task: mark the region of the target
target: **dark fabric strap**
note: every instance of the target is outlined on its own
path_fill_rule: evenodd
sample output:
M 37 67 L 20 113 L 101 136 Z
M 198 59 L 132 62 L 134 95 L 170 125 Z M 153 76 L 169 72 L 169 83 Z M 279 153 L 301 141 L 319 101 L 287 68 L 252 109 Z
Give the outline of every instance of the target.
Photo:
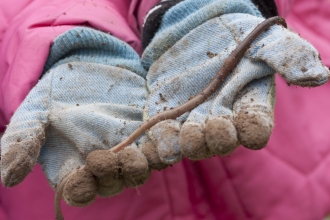
M 143 28 L 142 33 L 142 45 L 145 49 L 146 48 L 153 38 L 159 27 L 163 16 L 169 9 L 184 0 L 169 0 L 161 2 L 151 9 L 149 13 L 147 14 Z M 256 6 L 265 18 L 273 17 L 278 15 L 277 6 L 276 8 L 275 0 L 251 0 L 253 4 L 257 5 Z
M 151 9 L 146 18 L 144 24 L 142 32 L 142 45 L 145 49 L 146 48 L 154 36 L 158 29 L 160 25 L 163 16 L 169 9 L 177 4 L 183 0 L 169 0 L 167 1 L 161 2 Z
M 277 5 L 276 7 L 275 0 L 251 0 L 256 6 L 265 18 L 269 18 L 274 16 L 278 16 Z

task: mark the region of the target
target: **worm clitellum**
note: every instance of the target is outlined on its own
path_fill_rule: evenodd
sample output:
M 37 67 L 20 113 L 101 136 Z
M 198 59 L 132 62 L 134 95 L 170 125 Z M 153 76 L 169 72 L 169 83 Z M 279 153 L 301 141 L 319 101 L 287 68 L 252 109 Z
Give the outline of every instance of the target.
M 185 103 L 173 109 L 168 110 L 160 113 L 152 117 L 146 121 L 130 135 L 123 141 L 114 147 L 108 150 L 116 153 L 133 143 L 139 136 L 143 134 L 149 129 L 156 124 L 161 121 L 169 119 L 175 119 L 185 113 L 192 110 L 202 103 L 206 100 L 217 90 L 227 77 L 233 70 L 239 62 L 252 43 L 263 31 L 268 30 L 269 27 L 273 25 L 281 25 L 287 27 L 285 19 L 277 16 L 268 19 L 259 24 L 235 49 L 227 58 L 217 74 L 211 81 L 206 88 L 202 89 L 204 90 L 198 94 Z M 57 187 L 56 192 L 55 199 L 55 203 L 56 219 L 60 220 L 64 219 L 61 210 L 60 204 L 65 183 L 70 179 L 71 173 L 64 178 Z M 85 165 L 83 167 L 79 169 L 84 169 Z

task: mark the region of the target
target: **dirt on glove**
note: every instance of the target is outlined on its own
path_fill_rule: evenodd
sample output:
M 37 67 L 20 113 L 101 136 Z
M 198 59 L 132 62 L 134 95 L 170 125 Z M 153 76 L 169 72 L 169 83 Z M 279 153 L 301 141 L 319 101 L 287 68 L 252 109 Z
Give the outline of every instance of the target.
M 229 118 L 222 116 L 209 120 L 206 124 L 205 130 L 205 134 L 207 145 L 212 152 L 219 155 L 227 155 L 234 151 L 237 148 L 238 144 L 237 134 L 236 129 L 233 124 L 231 120 Z
M 105 197 L 114 196 L 119 194 L 122 193 L 125 187 L 125 183 L 123 178 L 121 177 L 118 179 L 114 179 L 111 177 L 104 177 L 102 178 L 97 178 L 97 185 L 98 195 Z
M 106 150 L 95 150 L 88 155 L 86 159 L 86 166 L 91 170 L 94 175 L 100 178 L 104 178 L 105 177 L 115 179 L 117 179 L 119 175 L 118 155 L 110 151 Z
M 66 184 L 65 185 L 63 193 L 63 197 L 68 205 L 75 206 L 85 206 L 91 203 L 95 200 L 97 192 L 97 183 L 95 178 L 92 172 L 85 167 L 81 169 L 79 169 L 74 173 L 72 173 L 70 178 Z
M 142 148 L 142 153 L 146 156 L 148 163 L 149 167 L 153 169 L 160 170 L 164 169 L 168 167 L 168 164 L 163 163 L 160 158 L 159 156 L 157 147 L 151 141 L 147 141 L 143 143 Z
M 134 187 L 139 186 L 145 183 L 149 177 L 150 175 L 150 170 L 148 167 L 148 162 L 145 156 L 138 149 L 134 147 L 128 146 L 122 150 L 117 153 L 118 154 L 120 173 L 124 178 L 125 183 L 126 187 Z
M 211 157 L 214 155 L 208 148 L 206 142 L 204 129 L 201 124 L 197 123 L 191 123 L 187 122 L 182 126 L 180 134 L 180 145 L 182 154 L 189 159 L 194 160 L 199 160 Z
M 247 111 L 240 111 L 235 118 L 235 122 L 234 123 L 238 133 L 238 137 L 242 145 L 247 148 L 255 150 L 261 149 L 266 146 L 272 132 L 274 124 L 273 123 L 273 119 L 271 114 L 265 112 L 251 113 Z
M 2 164 L 6 169 L 6 174 L 2 180 L 3 184 L 8 187 L 12 187 L 18 184 L 23 181 L 26 176 L 31 172 L 36 162 L 39 155 L 41 146 L 39 141 L 34 138 L 30 139 L 32 140 L 27 140 L 23 141 L 17 140 L 17 142 L 11 145 L 9 150 L 2 158 Z
M 157 123 L 156 125 L 151 128 L 152 134 L 154 138 L 157 145 L 159 156 L 161 158 L 162 162 L 168 164 L 172 164 L 177 162 L 181 160 L 183 155 L 181 153 L 179 142 L 180 125 L 174 120 L 167 120 Z

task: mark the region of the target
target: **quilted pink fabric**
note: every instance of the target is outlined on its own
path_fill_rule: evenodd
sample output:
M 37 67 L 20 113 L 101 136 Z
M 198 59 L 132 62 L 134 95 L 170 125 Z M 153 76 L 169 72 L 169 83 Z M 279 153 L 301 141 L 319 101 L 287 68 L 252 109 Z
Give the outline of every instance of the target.
M 112 198 L 98 198 L 91 206 L 84 208 L 69 207 L 63 204 L 63 209 L 66 219 L 96 219 L 100 220 L 111 219 L 175 219 L 180 220 L 203 219 L 246 220 L 244 219 L 269 220 L 287 219 L 294 220 L 308 220 L 321 219 L 330 212 L 330 176 L 328 171 L 330 167 L 330 117 L 329 84 L 313 89 L 303 89 L 292 86 L 287 86 L 283 79 L 277 78 L 277 103 L 275 111 L 276 126 L 268 146 L 261 151 L 252 151 L 240 148 L 230 156 L 221 158 L 217 157 L 198 162 L 193 162 L 185 160 L 161 172 L 154 171 L 148 183 L 136 189 L 126 189 L 123 194 Z M 158 0 L 34 0 L 0 0 L 0 124 L 5 124 L 28 92 L 37 82 L 53 38 L 64 31 L 76 25 L 87 25 L 108 32 L 124 40 L 141 53 L 139 32 L 145 14 Z M 42 172 L 39 165 L 34 170 L 23 183 L 12 189 L 0 188 L 0 220 L 43 219 L 54 219 L 53 202 L 54 194 Z M 296 31 L 306 38 L 319 50 L 326 65 L 330 67 L 330 0 L 277 0 L 280 13 L 287 18 L 290 28 Z

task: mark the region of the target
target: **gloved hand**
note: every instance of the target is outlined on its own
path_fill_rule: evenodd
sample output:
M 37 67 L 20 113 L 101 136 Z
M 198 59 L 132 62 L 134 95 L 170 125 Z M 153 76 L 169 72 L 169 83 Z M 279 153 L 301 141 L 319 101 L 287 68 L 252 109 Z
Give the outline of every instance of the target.
M 63 196 L 68 204 L 77 206 L 86 205 L 93 201 L 97 193 L 102 196 L 108 196 L 118 194 L 126 187 L 135 187 L 142 184 L 148 179 L 150 172 L 147 159 L 135 143 L 116 154 L 105 154 L 102 150 L 98 161 L 92 161 L 88 168 L 81 169 L 85 162 L 87 156 L 91 151 L 109 149 L 119 143 L 135 130 L 142 122 L 143 109 L 147 95 L 145 76 L 146 72 L 141 66 L 139 57 L 129 45 L 107 34 L 87 28 L 76 28 L 66 32 L 55 40 L 45 67 L 45 73 L 39 82 L 30 92 L 12 118 L 1 140 L 1 175 L 2 183 L 6 186 L 11 187 L 21 182 L 31 171 L 37 161 L 41 164 L 51 186 L 56 189 L 61 180 L 69 174 L 74 173 L 65 186 Z M 152 148 L 145 136 L 143 144 Z M 102 169 L 102 164 L 107 170 Z M 95 164 L 101 166 L 95 168 Z
M 329 79 L 329 71 L 321 62 L 318 52 L 307 41 L 302 39 L 297 35 L 278 25 L 273 26 L 263 33 L 254 41 L 242 60 L 223 84 L 208 100 L 191 111 L 174 120 L 167 120 L 159 123 L 150 129 L 149 136 L 157 146 L 160 158 L 164 163 L 171 164 L 180 160 L 183 156 L 195 160 L 206 158 L 215 154 L 222 155 L 230 154 L 240 144 L 251 149 L 259 149 L 265 146 L 271 134 L 274 124 L 273 114 L 275 99 L 275 92 L 274 73 L 278 72 L 289 84 L 312 87 L 324 84 Z M 186 102 L 205 88 L 217 73 L 225 60 L 241 41 L 260 23 L 264 20 L 255 6 L 249 1 L 212 0 L 208 1 L 185 0 L 171 8 L 162 18 L 162 22 L 156 34 L 142 56 L 142 63 L 148 71 L 147 80 L 149 89 L 151 93 L 147 101 L 144 116 L 145 120 L 164 110 L 173 108 Z

